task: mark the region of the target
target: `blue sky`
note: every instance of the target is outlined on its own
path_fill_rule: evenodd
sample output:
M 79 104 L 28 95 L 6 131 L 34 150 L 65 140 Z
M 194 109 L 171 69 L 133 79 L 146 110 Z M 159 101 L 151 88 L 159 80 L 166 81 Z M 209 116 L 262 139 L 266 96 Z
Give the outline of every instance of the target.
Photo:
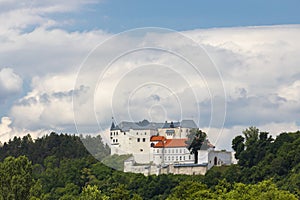
M 118 1 L 114 0 L 110 1 L 106 0 L 95 5 L 89 5 L 83 8 L 82 12 L 70 14 L 66 15 L 62 14 L 56 17 L 74 19 L 78 22 L 68 29 L 72 30 L 80 30 L 101 29 L 115 33 L 133 28 L 150 26 L 170 28 L 178 31 L 204 28 L 225 27 L 248 26 L 272 25 L 279 24 L 296 24 L 300 22 L 300 16 L 299 12 L 300 2 L 296 0 L 280 1 L 282 0 L 266 1 L 255 0 L 251 1 L 241 1 L 237 0 L 219 1 L 214 0 L 210 1 L 161 1 L 157 0 L 151 1 L 140 1 L 136 0 L 124 1 Z
M 256 126 L 275 135 L 282 131 L 292 131 L 300 129 L 300 37 L 300 1 L 295 0 L 281 1 L 237 1 L 141 1 L 89 0 L 55 1 L 51 0 L 37 1 L 0 0 L 0 141 L 30 133 L 35 137 L 52 131 L 75 133 L 76 129 L 74 121 L 74 111 L 79 115 L 78 124 L 90 132 L 100 131 L 95 119 L 95 114 L 100 113 L 97 119 L 104 128 L 110 124 L 112 113 L 116 113 L 115 119 L 124 120 L 142 120 L 146 118 L 154 121 L 177 120 L 184 118 L 199 120 L 199 126 L 210 133 L 212 137 L 222 130 L 225 139 L 221 146 L 229 149 L 231 139 L 249 126 Z M 148 51 L 129 54 L 112 65 L 106 78 L 104 94 L 94 92 L 92 97 L 87 98 L 84 94 L 90 94 L 89 85 L 84 82 L 76 87 L 83 61 L 94 48 L 103 53 L 96 56 L 96 60 L 86 60 L 93 66 L 98 66 L 94 70 L 104 69 L 105 59 L 114 58 L 116 53 L 126 49 L 139 47 L 148 44 L 168 47 L 176 51 L 188 51 L 191 61 L 199 57 L 192 45 L 201 46 L 219 71 L 219 75 L 208 73 L 205 78 L 210 87 L 204 88 L 204 81 L 191 71 L 185 70 L 179 75 L 167 70 L 163 66 L 174 68 L 183 66 L 181 61 L 169 55 L 152 51 Z M 211 102 L 220 102 L 223 96 L 226 100 L 225 122 L 223 127 L 210 126 L 212 107 Z M 121 32 L 144 27 L 160 27 L 174 30 L 175 32 L 163 30 L 145 29 L 121 34 L 124 38 L 115 35 Z M 138 87 L 144 84 L 142 80 L 152 80 L 158 81 L 151 87 Z M 72 100 L 72 92 L 79 96 L 79 103 L 75 109 Z M 192 94 L 191 89 L 198 91 L 198 97 L 191 102 Z M 192 81 L 189 86 L 181 75 L 185 73 Z M 162 82 L 173 91 L 155 87 Z M 134 69 L 137 63 L 147 74 Z M 196 43 L 191 45 L 183 36 L 192 39 Z M 85 81 L 97 75 L 92 72 Z M 201 115 L 195 111 L 197 106 L 201 109 Z M 223 87 L 217 84 L 216 80 L 222 81 Z M 213 95 L 207 93 L 208 89 L 213 91 Z M 218 104 L 213 108 L 222 110 Z M 177 106 L 179 98 L 182 107 Z M 131 107 L 126 106 L 127 101 L 131 103 Z M 147 65 L 154 67 L 148 71 Z

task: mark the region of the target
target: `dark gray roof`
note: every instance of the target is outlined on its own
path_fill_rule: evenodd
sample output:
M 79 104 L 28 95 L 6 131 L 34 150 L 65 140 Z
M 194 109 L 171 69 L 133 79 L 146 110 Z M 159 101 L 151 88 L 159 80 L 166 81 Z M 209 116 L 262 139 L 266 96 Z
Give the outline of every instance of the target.
M 113 121 L 110 129 L 111 131 L 116 130 L 120 130 L 119 126 L 117 125 L 116 127 Z
M 124 121 L 119 124 L 120 129 L 123 131 L 129 131 L 129 129 L 138 130 L 156 130 L 163 127 L 163 123 L 160 123 L 150 122 L 146 120 L 144 120 L 140 122 L 130 122 Z
M 180 122 L 167 122 L 167 120 L 164 124 L 163 128 L 175 128 L 180 127 Z
M 123 131 L 129 131 L 130 129 L 137 130 L 156 130 L 160 128 L 170 128 L 171 126 L 171 122 L 160 123 L 154 122 L 149 122 L 149 121 L 144 119 L 143 121 L 137 122 L 132 122 L 124 121 L 120 123 L 117 127 Z M 197 128 L 197 126 L 193 120 L 183 120 L 180 122 L 173 122 L 174 129 L 175 128 L 179 127 L 188 128 Z
M 181 127 L 186 128 L 198 128 L 196 124 L 193 120 L 182 120 L 181 123 Z

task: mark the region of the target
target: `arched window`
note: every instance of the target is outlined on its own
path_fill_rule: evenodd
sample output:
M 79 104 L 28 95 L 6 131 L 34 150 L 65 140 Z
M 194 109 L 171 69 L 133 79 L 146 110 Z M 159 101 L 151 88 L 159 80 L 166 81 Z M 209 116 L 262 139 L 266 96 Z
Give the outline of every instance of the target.
M 214 159 L 214 165 L 217 165 L 217 160 L 218 160 L 216 156 Z

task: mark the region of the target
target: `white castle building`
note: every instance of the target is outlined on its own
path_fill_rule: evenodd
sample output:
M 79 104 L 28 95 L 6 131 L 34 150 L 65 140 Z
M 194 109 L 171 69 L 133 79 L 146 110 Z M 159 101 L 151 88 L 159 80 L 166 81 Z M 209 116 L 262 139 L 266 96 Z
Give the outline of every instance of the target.
M 186 142 L 191 129 L 199 129 L 193 120 L 183 120 L 180 122 L 173 122 L 157 123 L 144 120 L 140 122 L 122 122 L 117 126 L 113 121 L 110 129 L 111 155 L 115 154 L 119 155 L 130 154 L 133 156 L 124 163 L 124 171 L 131 172 L 144 173 L 145 175 L 166 173 L 191 174 L 203 174 L 214 165 L 228 165 L 232 163 L 232 153 L 225 151 L 216 151 L 214 146 L 208 142 L 208 148 L 203 150 L 198 150 L 198 164 L 194 164 L 194 155 L 189 152 Z

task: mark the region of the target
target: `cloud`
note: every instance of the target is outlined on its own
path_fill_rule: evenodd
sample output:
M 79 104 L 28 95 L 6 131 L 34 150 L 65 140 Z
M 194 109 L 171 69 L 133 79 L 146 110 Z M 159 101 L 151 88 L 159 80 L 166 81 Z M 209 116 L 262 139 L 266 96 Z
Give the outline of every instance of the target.
M 31 26 L 38 27 L 49 27 L 58 26 L 64 24 L 64 20 L 60 22 L 57 18 L 55 21 L 52 15 L 58 13 L 75 12 L 81 10 L 85 5 L 90 4 L 95 4 L 100 2 L 96 0 L 88 0 L 84 1 L 80 0 L 76 0 L 68 1 L 64 2 L 55 0 L 53 1 L 34 1 L 30 0 L 20 1 L 14 0 L 10 1 L 2 0 L 0 3 L 0 22 L 1 24 L 0 33 L 7 32 L 21 31 Z
M 23 81 L 21 77 L 17 74 L 16 74 L 12 68 L 2 68 L 0 71 L 0 103 L 4 103 L 9 97 L 18 93 L 23 90 L 22 89 Z
M 0 141 L 3 145 L 3 142 L 7 142 L 14 137 L 22 137 L 28 134 L 29 134 L 34 138 L 40 137 L 46 134 L 48 134 L 51 132 L 47 132 L 50 130 L 41 130 L 43 129 L 33 131 L 22 128 L 17 128 L 12 126 L 12 122 L 11 118 L 7 117 L 3 117 L 1 118 L 0 127 Z
M 134 51 L 122 56 L 123 51 L 135 47 L 158 46 L 178 51 L 193 61 L 203 58 L 189 40 L 180 40 L 179 36 L 161 33 L 147 34 L 142 37 L 138 35 L 129 35 L 115 39 L 109 45 L 99 46 L 85 61 L 84 59 L 90 50 L 112 35 L 99 30 L 80 32 L 69 32 L 58 28 L 48 29 L 44 27 L 39 27 L 28 33 L 15 32 L 11 35 L 7 33 L 1 35 L 0 60 L 2 66 L 14 66 L 10 78 L 16 82 L 10 85 L 10 91 L 19 92 L 22 88 L 22 77 L 30 82 L 25 94 L 12 105 L 8 116 L 15 120 L 9 126 L 34 131 L 48 129 L 66 132 L 75 130 L 73 111 L 75 111 L 76 123 L 88 132 L 98 131 L 97 119 L 102 128 L 106 130 L 113 114 L 118 121 L 127 120 L 141 120 L 145 118 L 151 119 L 156 121 L 177 120 L 184 118 L 199 120 L 200 127 L 210 127 L 220 131 L 220 123 L 211 123 L 212 118 L 222 122 L 224 103 L 224 88 L 226 93 L 226 119 L 223 139 L 230 138 L 237 133 L 241 133 L 241 129 L 254 125 L 261 127 L 270 126 L 270 129 L 282 127 L 289 131 L 289 127 L 298 128 L 300 108 L 299 89 L 300 72 L 299 63 L 300 42 L 297 36 L 300 34 L 300 25 L 289 25 L 285 26 L 253 27 L 224 28 L 196 30 L 179 33 L 188 36 L 203 47 L 219 71 L 218 72 L 202 63 L 199 73 L 179 57 L 167 51 L 161 51 L 150 49 Z M 90 68 L 77 74 L 79 66 L 90 64 Z M 101 74 L 107 65 L 113 59 L 105 73 Z M 75 94 L 76 102 L 72 103 L 72 94 Z

